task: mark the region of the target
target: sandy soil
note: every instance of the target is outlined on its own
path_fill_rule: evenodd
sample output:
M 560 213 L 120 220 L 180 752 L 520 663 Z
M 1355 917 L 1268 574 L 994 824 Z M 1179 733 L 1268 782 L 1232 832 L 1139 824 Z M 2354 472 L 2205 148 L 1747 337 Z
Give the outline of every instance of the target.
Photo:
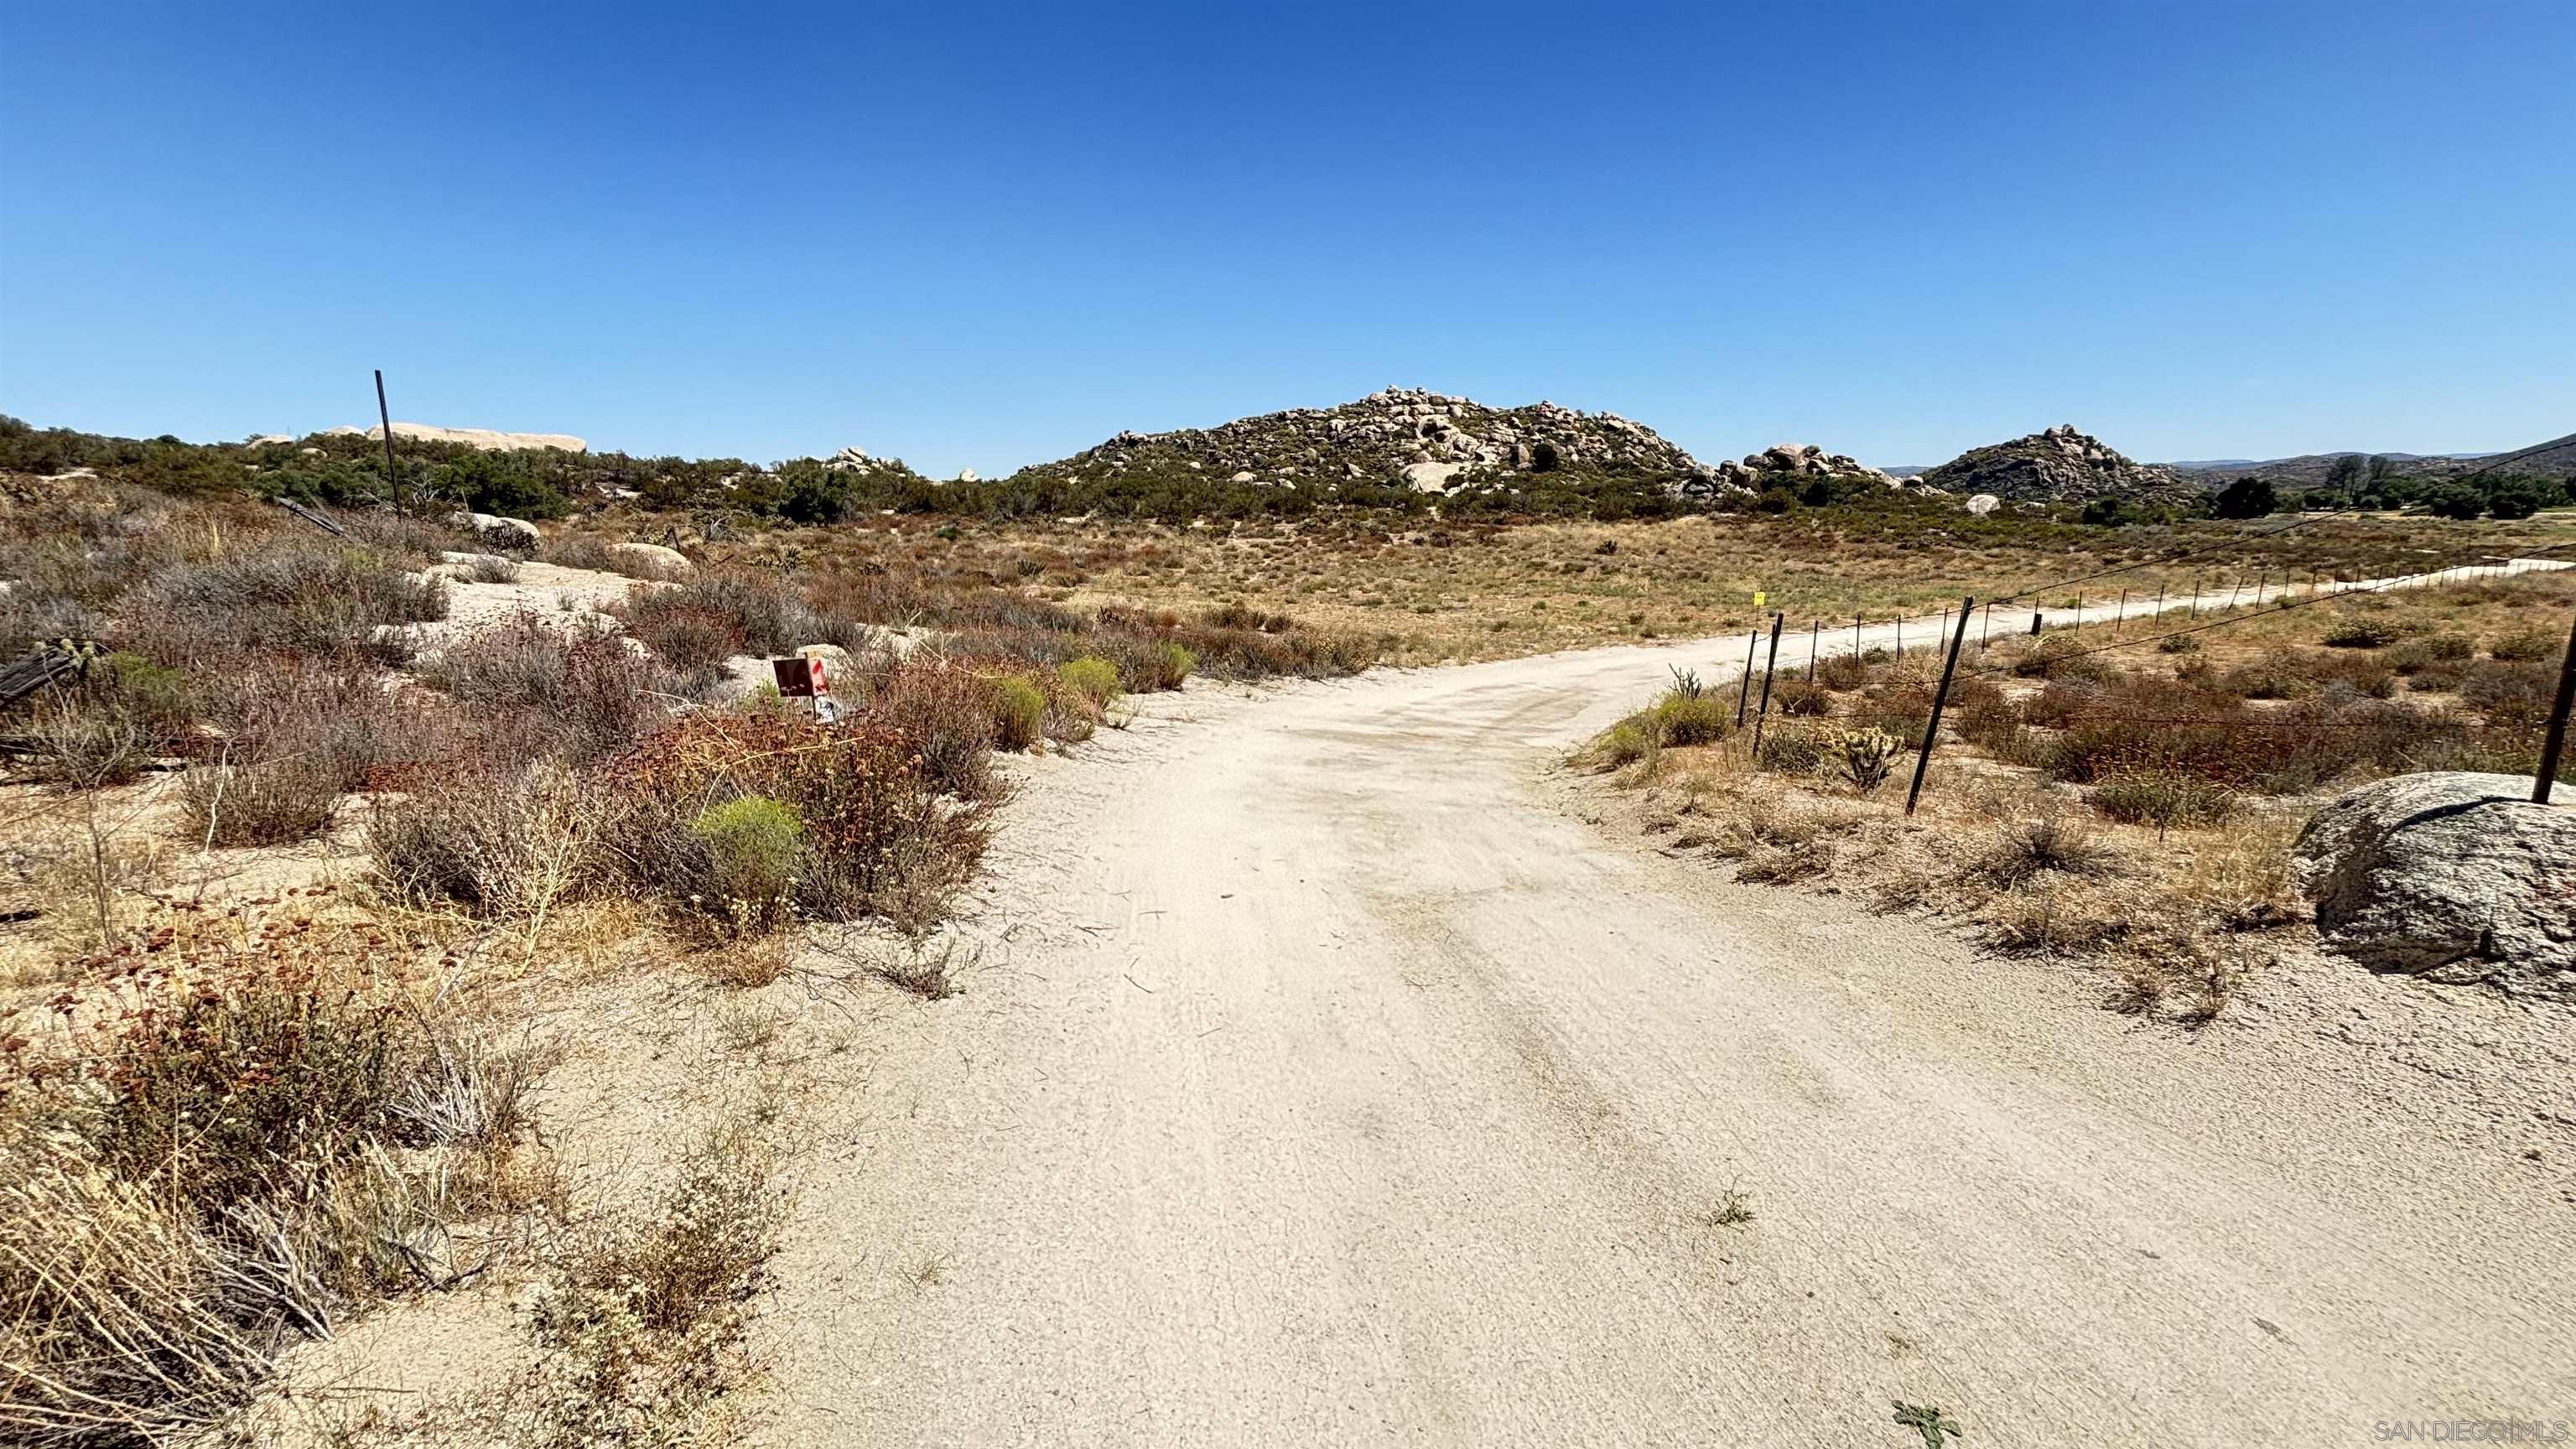
M 2309 960 L 2264 978 L 2212 1028 L 2190 1035 L 2102 1011 L 2098 986 L 2060 968 L 1979 958 L 1955 934 L 1794 891 L 1739 886 L 1583 819 L 1585 795 L 1551 770 L 1564 751 L 1644 700 L 1676 662 L 1723 677 L 1741 643 L 1590 651 L 1240 696 L 1197 687 L 1070 759 L 1035 760 L 962 931 L 984 951 L 962 997 L 919 1006 L 910 1031 L 879 1034 L 866 1080 L 816 1106 L 819 1139 L 763 1326 L 777 1371 L 762 1438 L 777 1445 L 1913 1444 L 1891 1401 L 1943 1406 L 1977 1445 L 2355 1444 L 2385 1419 L 2576 1418 L 2575 1017 Z M 1711 1220 L 1733 1192 L 1752 1219 Z

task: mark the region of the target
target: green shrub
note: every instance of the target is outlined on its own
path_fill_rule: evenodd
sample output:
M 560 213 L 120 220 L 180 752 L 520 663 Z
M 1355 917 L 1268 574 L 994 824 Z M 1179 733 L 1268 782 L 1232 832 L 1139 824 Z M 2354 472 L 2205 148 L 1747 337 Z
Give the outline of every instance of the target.
M 1179 689 L 1197 666 L 1197 656 L 1192 650 L 1175 641 L 1164 641 L 1138 644 L 1122 652 L 1121 685 L 1131 692 L 1144 693 Z
M 1064 663 L 1059 668 L 1059 677 L 1065 688 L 1097 708 L 1104 708 L 1121 693 L 1117 665 L 1106 659 L 1088 655 Z
M 181 814 L 189 839 L 223 847 L 283 844 L 318 837 L 329 827 L 344 780 L 323 761 L 282 754 L 233 765 L 211 764 L 191 768 L 181 780 Z
M 2013 673 L 2025 677 L 2092 682 L 2104 682 L 2118 677 L 2120 671 L 2117 665 L 2093 650 L 2095 646 L 2082 642 L 2070 633 L 2045 636 L 2036 647 L 2013 663 Z
M 193 720 L 193 706 L 186 675 L 180 670 L 164 666 L 135 654 L 117 651 L 103 661 L 116 698 L 140 722 L 164 740 L 179 733 Z
M 2225 676 L 2221 687 L 2245 699 L 2264 700 L 2287 700 L 2304 698 L 2317 692 L 2317 682 L 2299 671 L 2291 661 L 2274 659 L 2240 667 Z
M 1810 775 L 1824 766 L 1828 750 L 1828 736 L 1816 727 L 1783 728 L 1764 735 L 1757 761 L 1763 769 Z
M 2388 663 L 2398 674 L 2412 676 L 2433 665 L 2466 661 L 2476 656 L 2476 641 L 2469 635 L 2451 633 L 2424 636 L 2405 641 L 2392 651 Z
M 2504 635 L 2491 643 L 2489 651 L 2493 659 L 2509 662 L 2528 662 L 2556 659 L 2565 645 L 2563 632 L 2547 627 L 2535 626 Z
M 1014 751 L 1024 751 L 1037 743 L 1043 728 L 1048 702 L 1044 691 L 1035 683 L 1021 676 L 1007 675 L 993 680 L 994 743 L 997 748 Z
M 1801 679 L 1790 679 L 1778 685 L 1773 692 L 1771 707 L 1775 713 L 1796 717 L 1820 716 L 1830 712 L 1831 697 L 1821 685 Z
M 787 895 L 793 883 L 804 836 L 803 823 L 792 808 L 778 800 L 748 794 L 706 809 L 690 824 L 691 833 L 706 846 L 714 865 L 717 884 L 731 901 L 762 911 Z
M 1817 682 L 1828 690 L 1851 690 L 1859 688 L 1868 681 L 1868 663 L 1864 658 L 1848 654 L 1836 654 L 1817 662 Z
M 2157 645 L 2158 652 L 2168 654 L 2198 653 L 2203 647 L 2203 642 L 2197 634 L 2174 634 L 2161 639 Z
M 2240 802 L 2235 793 L 2211 781 L 2179 771 L 2155 770 L 2121 774 L 2095 788 L 2090 801 L 2106 817 L 2125 823 L 2153 825 L 2160 830 L 2178 827 L 2189 828 L 2218 824 L 2236 812 Z
M 1721 699 L 1707 696 L 1691 697 L 1676 693 L 1666 697 L 1652 710 L 1653 722 L 1663 746 L 1679 747 L 1712 744 L 1724 739 L 1734 728 L 1733 705 Z
M 2353 618 L 2339 621 L 2330 628 L 2324 639 L 2326 646 L 2339 648 L 2377 649 L 2396 643 L 2402 635 L 2395 623 L 2386 620 Z
M 1597 752 L 1604 764 L 1613 768 L 1628 765 L 1644 758 L 1658 748 L 1660 743 L 1649 714 L 1639 714 L 1615 725 L 1601 737 Z

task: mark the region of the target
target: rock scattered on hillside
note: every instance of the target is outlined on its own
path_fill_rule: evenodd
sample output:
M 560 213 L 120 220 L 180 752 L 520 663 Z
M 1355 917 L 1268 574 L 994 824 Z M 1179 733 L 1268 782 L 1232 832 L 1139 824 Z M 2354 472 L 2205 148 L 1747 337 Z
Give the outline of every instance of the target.
M 1123 431 L 1095 448 L 1030 471 L 1089 478 L 1180 467 L 1259 486 L 1298 487 L 1345 480 L 1443 491 L 1468 484 L 1481 474 L 1531 474 L 1557 470 L 1659 478 L 1677 492 L 1708 493 L 1722 486 L 1715 471 L 1642 424 L 1610 413 L 1586 413 L 1549 402 L 1504 409 L 1425 390 L 1392 387 L 1334 407 L 1294 409 L 1235 420 L 1213 428 L 1151 433 Z
M 445 427 L 398 421 L 392 424 L 395 438 L 460 444 L 490 451 L 552 449 L 578 453 L 587 452 L 586 440 L 571 435 L 505 432 L 483 429 Z M 334 427 L 326 435 L 382 439 L 384 428 L 380 425 Z
M 2008 442 L 1977 448 L 1918 476 L 1918 484 L 1959 495 L 1991 494 L 2013 502 L 2081 502 L 2106 495 L 2139 500 L 2180 500 L 2199 496 L 2203 487 L 2166 468 L 2136 463 L 2068 423 Z
M 1760 452 L 1746 455 L 1739 461 L 1721 462 L 1716 471 L 1720 483 L 1757 490 L 1775 481 L 1823 478 L 1857 478 L 1894 487 L 1898 480 L 1876 468 L 1862 464 L 1849 455 L 1831 453 L 1814 444 L 1777 444 Z
M 2327 943 L 2377 971 L 2426 975 L 2442 981 L 2484 981 L 2518 994 L 2548 995 L 2576 1001 L 2576 805 L 2534 805 L 2527 776 L 2437 771 L 2399 776 L 2352 790 L 2316 813 L 2294 850 L 2294 879 L 2315 904 L 2317 923 Z

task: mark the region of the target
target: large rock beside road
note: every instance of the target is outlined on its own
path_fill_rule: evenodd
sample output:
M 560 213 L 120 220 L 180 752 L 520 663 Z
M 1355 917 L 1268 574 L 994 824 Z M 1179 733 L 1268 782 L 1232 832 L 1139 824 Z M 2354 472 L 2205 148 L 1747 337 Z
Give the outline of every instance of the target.
M 2318 812 L 2301 836 L 2294 850 L 2294 877 L 2315 905 L 2318 925 L 2328 944 L 2379 971 L 2488 982 L 2517 994 L 2554 996 L 2576 1002 L 2576 803 L 2531 804 L 2529 777 L 2485 773 L 2445 772 L 2399 776 L 2352 790 Z

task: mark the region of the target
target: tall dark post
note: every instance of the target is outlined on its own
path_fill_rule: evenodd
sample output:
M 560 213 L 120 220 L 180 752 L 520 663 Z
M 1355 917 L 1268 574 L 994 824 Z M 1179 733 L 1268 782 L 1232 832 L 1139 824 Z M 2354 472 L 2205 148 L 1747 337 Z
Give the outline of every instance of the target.
M 1821 623 L 1820 617 L 1811 623 L 1811 647 L 1810 658 L 1806 676 L 1808 682 L 1812 684 L 1815 680 Z
M 2124 587 L 2120 593 L 2114 624 L 2114 632 L 2116 636 L 2125 622 L 2125 603 L 2128 590 Z
M 1856 611 L 1854 626 L 1854 642 L 1853 655 L 1857 659 L 1862 652 L 1862 615 Z
M 1751 757 L 1755 769 L 1759 770 L 1759 751 L 1772 690 L 1773 674 L 1784 615 L 1775 613 L 1770 635 L 1768 652 L 1766 656 L 1764 680 L 1759 709 L 1756 715 Z
M 406 512 L 401 482 L 398 475 L 388 408 L 381 369 L 376 369 L 373 374 L 378 395 L 388 482 L 393 495 L 393 501 L 397 512 Z
M 2552 712 L 2546 733 L 2532 799 L 2535 803 L 2549 804 L 2566 739 L 2572 705 L 2576 707 L 2576 623 L 2571 623 L 2569 644 L 2563 662 Z
M 1748 636 L 1748 649 L 1739 696 L 1739 708 L 1736 724 L 1739 728 L 1744 724 L 1750 699 L 1751 667 L 1761 636 L 1761 630 L 1758 623 Z
M 1943 714 L 1947 696 L 1964 638 L 1967 611 L 1974 606 L 1972 597 L 1964 600 L 1957 628 L 1948 648 L 1944 667 L 1918 755 L 1906 803 L 1906 813 L 1909 817 L 1915 811 Z
M 1980 631 L 1980 643 L 1981 655 L 1986 646 L 1991 626 L 1991 617 L 1993 605 L 1991 600 L 1984 608 L 1981 614 Z

